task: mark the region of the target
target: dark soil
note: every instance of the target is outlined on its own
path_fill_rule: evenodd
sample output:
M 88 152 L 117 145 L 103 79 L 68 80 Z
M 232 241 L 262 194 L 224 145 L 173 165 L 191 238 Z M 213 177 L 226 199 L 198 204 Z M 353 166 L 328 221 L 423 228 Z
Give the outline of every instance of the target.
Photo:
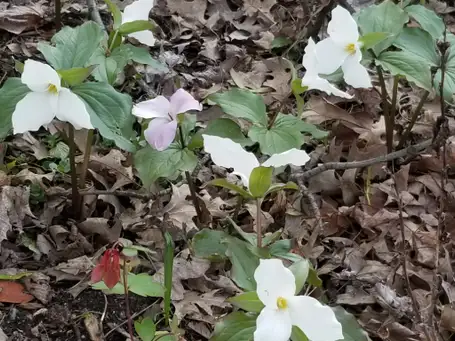
M 11 305 L 0 306 L 0 326 L 6 335 L 10 335 L 10 341 L 41 341 L 45 340 L 60 341 L 72 341 L 91 340 L 84 325 L 84 317 L 87 313 L 96 314 L 98 321 L 105 308 L 105 299 L 103 293 L 99 291 L 87 290 L 81 293 L 78 297 L 74 298 L 64 289 L 59 289 L 41 314 L 36 315 L 36 309 L 30 311 Z M 124 296 L 118 295 L 107 295 L 108 304 L 103 325 L 105 334 L 111 329 L 108 324 L 120 324 L 126 320 Z M 143 309 L 152 303 L 154 299 L 131 295 L 130 302 L 132 314 Z M 126 337 L 115 331 L 107 336 L 106 341 L 124 341 Z M 122 328 L 127 328 L 125 323 Z

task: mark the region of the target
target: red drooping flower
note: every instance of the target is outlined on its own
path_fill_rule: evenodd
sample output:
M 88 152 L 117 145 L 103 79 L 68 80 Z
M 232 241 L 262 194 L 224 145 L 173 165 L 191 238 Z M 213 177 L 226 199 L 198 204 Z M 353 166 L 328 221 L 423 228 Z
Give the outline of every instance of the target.
M 91 279 L 92 283 L 96 283 L 103 280 L 107 287 L 111 290 L 120 280 L 120 252 L 116 249 L 107 249 L 103 255 L 99 263 L 93 270 L 91 275 Z

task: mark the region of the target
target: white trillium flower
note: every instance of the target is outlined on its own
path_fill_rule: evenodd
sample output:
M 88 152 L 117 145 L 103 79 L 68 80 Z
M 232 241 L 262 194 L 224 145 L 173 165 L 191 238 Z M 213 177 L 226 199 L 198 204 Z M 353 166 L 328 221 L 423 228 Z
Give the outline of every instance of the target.
M 277 259 L 268 259 L 266 260 L 260 260 L 260 263 L 254 274 L 257 285 L 257 294 L 264 306 L 257 319 L 256 324 L 256 330 L 254 333 L 254 341 L 288 341 L 291 335 L 292 330 L 292 326 L 297 326 L 303 331 L 310 341 L 333 341 L 344 339 L 341 325 L 337 320 L 333 311 L 330 307 L 322 305 L 318 300 L 308 296 L 295 296 L 296 287 L 295 278 L 292 272 L 284 266 L 281 260 Z
M 204 146 L 205 151 L 210 154 L 213 162 L 217 165 L 226 168 L 233 168 L 233 174 L 238 175 L 241 179 L 245 187 L 249 188 L 249 181 L 251 173 L 255 168 L 260 166 L 269 167 L 279 167 L 291 164 L 298 166 L 304 165 L 310 158 L 305 151 L 294 148 L 282 153 L 273 155 L 261 165 L 254 154 L 243 149 L 241 145 L 228 138 L 224 138 L 216 136 L 207 135 L 203 134 Z
M 328 31 L 329 37 L 323 40 L 316 45 L 316 52 L 318 59 L 318 71 L 322 74 L 330 74 L 334 72 L 341 66 L 344 74 L 344 79 L 347 83 L 356 88 L 367 88 L 372 86 L 371 80 L 365 67 L 360 62 L 362 58 L 361 45 L 357 24 L 354 19 L 347 10 L 340 6 L 338 6 L 332 10 L 332 18 L 328 25 Z
M 316 45 L 312 38 L 309 38 L 308 43 L 305 49 L 305 53 L 303 57 L 302 64 L 305 68 L 306 72 L 302 80 L 302 87 L 307 86 L 309 90 L 314 89 L 319 90 L 325 92 L 330 95 L 332 94 L 341 97 L 350 99 L 353 97 L 347 93 L 340 90 L 334 86 L 327 80 L 323 78 L 319 77 L 319 65 L 317 56 L 316 51 Z
M 30 131 L 37 131 L 41 126 L 49 124 L 55 118 L 65 122 L 71 123 L 75 129 L 87 128 L 88 129 L 93 129 L 88 112 L 83 101 L 69 89 L 61 86 L 61 81 L 57 72 L 49 65 L 32 60 L 26 60 L 21 78 L 22 83 L 28 86 L 31 91 L 23 99 L 18 102 L 12 115 L 12 122 L 14 134 Z
M 124 11 L 122 14 L 122 24 L 139 20 L 149 20 L 149 14 L 154 5 L 154 0 L 138 0 L 125 7 Z M 154 46 L 155 42 L 155 38 L 152 32 L 148 30 L 144 30 L 128 34 L 128 36 L 136 39 L 142 44 L 150 46 Z

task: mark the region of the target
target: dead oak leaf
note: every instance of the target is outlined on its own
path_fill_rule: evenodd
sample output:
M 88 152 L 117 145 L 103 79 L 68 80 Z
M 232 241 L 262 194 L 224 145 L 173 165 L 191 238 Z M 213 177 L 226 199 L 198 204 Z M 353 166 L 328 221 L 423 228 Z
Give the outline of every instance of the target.
M 187 201 L 186 199 L 190 194 L 189 186 L 185 184 L 179 187 L 172 185 L 173 192 L 171 199 L 167 205 L 163 209 L 163 214 L 167 213 L 169 216 L 169 221 L 173 223 L 177 227 L 184 229 L 186 226 L 186 232 L 190 231 L 194 229 L 197 230 L 196 226 L 192 219 L 196 215 L 196 211 L 194 207 L 191 202 Z
M 27 6 L 14 6 L 14 5 L 7 9 L 2 10 L 0 13 L 0 29 L 5 30 L 14 34 L 19 34 L 25 31 L 33 29 L 37 27 L 42 23 L 45 16 L 44 3 L 47 1 L 41 1 L 34 4 Z
M 200 309 L 205 312 L 208 316 L 213 317 L 214 314 L 212 308 L 213 307 L 224 309 L 231 306 L 226 301 L 227 297 L 223 296 L 215 296 L 221 290 L 218 289 L 202 294 L 194 291 L 186 292 L 182 301 L 174 303 L 175 309 L 175 314 L 180 322 L 187 314 L 190 319 L 193 315 L 197 320 L 201 314 Z
M 17 304 L 30 302 L 34 298 L 31 294 L 24 293 L 24 286 L 18 282 L 10 281 L 0 281 L 0 302 L 7 303 L 15 303 Z

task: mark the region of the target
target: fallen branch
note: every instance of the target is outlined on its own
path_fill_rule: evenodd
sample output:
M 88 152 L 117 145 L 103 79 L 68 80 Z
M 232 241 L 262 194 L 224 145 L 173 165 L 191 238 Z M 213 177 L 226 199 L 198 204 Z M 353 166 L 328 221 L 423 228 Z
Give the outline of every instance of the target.
M 371 166 L 377 164 L 394 160 L 403 157 L 407 156 L 412 155 L 416 156 L 427 148 L 432 145 L 432 140 L 428 139 L 418 144 L 410 146 L 404 149 L 381 156 L 378 157 L 360 161 L 346 162 L 332 162 L 326 163 L 309 170 L 302 172 L 296 172 L 291 176 L 298 181 L 300 179 L 304 181 L 325 171 L 330 170 L 344 170 L 358 168 L 363 168 Z

